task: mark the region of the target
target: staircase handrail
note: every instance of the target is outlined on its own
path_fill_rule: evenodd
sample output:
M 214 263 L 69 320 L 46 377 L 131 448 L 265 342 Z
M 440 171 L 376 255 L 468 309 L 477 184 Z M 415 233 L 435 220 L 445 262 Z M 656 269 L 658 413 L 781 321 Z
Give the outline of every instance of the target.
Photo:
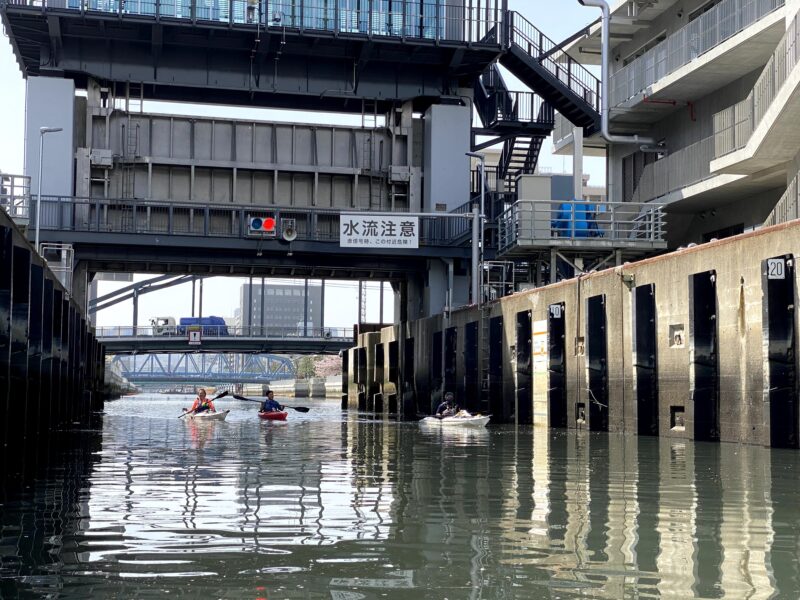
M 573 92 L 590 105 L 595 111 L 599 112 L 601 107 L 600 100 L 600 80 L 589 71 L 585 67 L 575 60 L 529 21 L 516 11 L 508 11 L 509 44 L 518 46 Z

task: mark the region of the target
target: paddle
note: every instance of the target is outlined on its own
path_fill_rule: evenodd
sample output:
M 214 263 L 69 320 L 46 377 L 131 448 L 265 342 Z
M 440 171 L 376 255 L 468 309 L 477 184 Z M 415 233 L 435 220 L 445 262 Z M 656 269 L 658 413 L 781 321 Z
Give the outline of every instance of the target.
M 300 406 L 296 407 L 292 406 L 282 405 L 284 409 L 285 408 L 290 408 L 296 411 L 303 413 L 307 413 L 311 410 L 307 407 Z M 247 398 L 239 395 L 233 394 L 233 398 L 243 401 L 257 402 L 263 405 L 263 401 Z
M 227 396 L 229 393 L 228 391 L 224 391 L 211 399 L 212 402 L 220 398 Z M 185 416 L 196 412 L 196 410 L 192 411 L 193 410 L 190 410 L 185 412 L 177 418 L 180 418 L 178 419 L 185 417 Z

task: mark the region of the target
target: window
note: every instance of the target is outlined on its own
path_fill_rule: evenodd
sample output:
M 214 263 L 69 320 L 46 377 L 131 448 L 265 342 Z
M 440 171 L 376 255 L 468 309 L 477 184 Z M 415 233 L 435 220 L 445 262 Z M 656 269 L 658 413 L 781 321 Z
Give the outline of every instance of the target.
M 744 233 L 744 223 L 738 224 L 723 228 L 703 234 L 703 242 L 708 242 L 714 239 L 721 239 Z
M 662 42 L 666 39 L 666 32 L 662 32 L 657 36 L 649 41 L 638 49 L 633 53 L 623 60 L 623 65 L 628 65 Z
M 724 0 L 712 0 L 689 14 L 688 20 L 689 22 L 693 21 L 701 16 L 722 2 Z

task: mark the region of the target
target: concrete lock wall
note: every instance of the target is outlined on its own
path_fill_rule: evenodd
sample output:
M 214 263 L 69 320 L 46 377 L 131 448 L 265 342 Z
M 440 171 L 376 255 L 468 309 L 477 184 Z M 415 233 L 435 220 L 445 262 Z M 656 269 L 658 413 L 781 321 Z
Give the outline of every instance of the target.
M 105 396 L 104 381 L 104 352 L 80 309 L 6 214 L 0 210 L 0 403 L 3 413 L 0 441 L 6 450 L 4 456 L 14 458 L 14 452 L 42 442 L 52 432 L 67 424 L 85 423 L 92 411 L 100 409 Z
M 800 447 L 795 311 L 797 280 L 793 259 L 800 251 L 800 222 L 796 221 L 665 255 L 510 296 L 483 308 L 483 319 L 474 307 L 422 320 L 412 321 L 360 336 L 357 347 L 348 351 L 347 407 L 390 415 L 389 402 L 375 403 L 376 394 L 385 394 L 390 371 L 396 382 L 396 416 L 411 419 L 420 413 L 429 413 L 440 400 L 443 385 L 454 392 L 461 407 L 493 414 L 493 421 L 524 424 L 792 447 Z M 380 362 L 374 357 L 392 344 L 397 348 Z

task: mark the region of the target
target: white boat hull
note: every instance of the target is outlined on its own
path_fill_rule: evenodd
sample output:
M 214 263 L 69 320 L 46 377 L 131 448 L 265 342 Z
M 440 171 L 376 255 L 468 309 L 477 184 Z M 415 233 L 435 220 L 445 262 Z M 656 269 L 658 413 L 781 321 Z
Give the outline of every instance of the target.
M 446 427 L 448 428 L 453 427 L 482 428 L 486 426 L 491 418 L 487 416 L 481 416 L 471 415 L 473 416 L 461 417 L 456 416 L 440 418 L 432 417 L 427 417 L 422 419 L 421 423 L 429 426 Z
M 192 420 L 203 421 L 224 421 L 231 410 L 226 410 L 219 412 L 204 412 L 196 414 L 190 415 L 188 418 Z

